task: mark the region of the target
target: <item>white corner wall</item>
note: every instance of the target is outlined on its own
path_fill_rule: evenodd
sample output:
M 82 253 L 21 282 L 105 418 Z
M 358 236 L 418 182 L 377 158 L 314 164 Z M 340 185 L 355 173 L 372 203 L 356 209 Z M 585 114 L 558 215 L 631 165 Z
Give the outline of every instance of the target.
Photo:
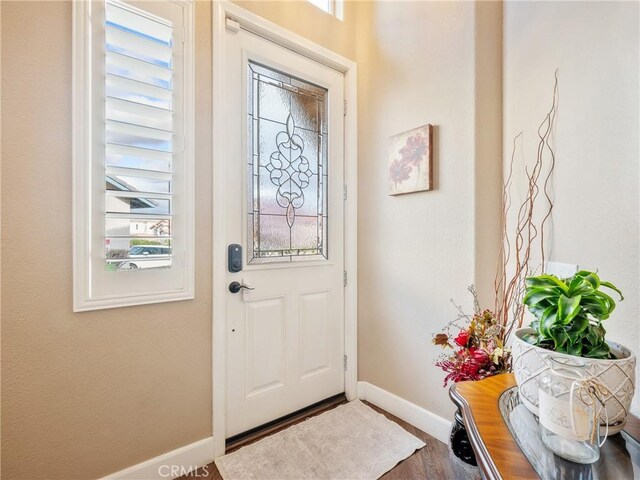
M 557 159 L 554 181 L 555 204 L 551 237 L 551 260 L 578 265 L 582 268 L 598 270 L 603 279 L 610 280 L 624 292 L 625 298 L 605 325 L 610 339 L 624 344 L 640 354 L 639 162 L 639 77 L 640 71 L 639 4 L 634 2 L 505 2 L 504 17 L 504 143 L 505 162 L 511 149 L 512 138 L 520 131 L 524 131 L 522 156 L 529 161 L 533 160 L 537 143 L 536 129 L 546 113 L 551 100 L 554 70 L 559 69 L 559 104 L 555 139 Z M 633 410 L 640 412 L 640 396 L 636 394 Z M 523 196 L 521 184 L 515 195 Z
M 471 299 L 466 287 L 473 283 L 485 286 L 492 281 L 499 240 L 499 196 L 501 177 L 501 67 L 500 48 L 502 5 L 496 2 L 364 2 L 360 4 L 357 57 L 359 71 L 359 380 L 373 384 L 439 416 L 451 418 L 454 408 L 442 383 L 445 374 L 432 364 L 442 349 L 431 344 L 431 337 L 457 314 L 449 300 L 452 296 L 460 303 L 471 309 Z M 434 124 L 434 191 L 388 197 L 387 140 L 390 136 L 427 123 Z M 478 99 L 486 95 L 487 108 L 481 108 Z

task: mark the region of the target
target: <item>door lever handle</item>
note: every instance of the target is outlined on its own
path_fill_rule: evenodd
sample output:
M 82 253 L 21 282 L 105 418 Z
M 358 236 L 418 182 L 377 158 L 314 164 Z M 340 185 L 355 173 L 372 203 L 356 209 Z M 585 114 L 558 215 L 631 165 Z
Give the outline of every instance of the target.
M 244 289 L 247 290 L 254 290 L 254 287 L 250 287 L 246 285 L 240 283 L 236 281 L 234 281 L 229 284 L 229 291 L 234 294 L 239 292 Z

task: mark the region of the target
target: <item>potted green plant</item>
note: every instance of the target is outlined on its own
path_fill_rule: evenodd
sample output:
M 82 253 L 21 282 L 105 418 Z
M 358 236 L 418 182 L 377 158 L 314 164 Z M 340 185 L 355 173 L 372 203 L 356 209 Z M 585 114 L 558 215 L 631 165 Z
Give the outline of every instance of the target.
M 623 428 L 635 390 L 635 370 L 636 358 L 626 347 L 606 340 L 603 322 L 609 318 L 616 305 L 615 300 L 601 288 L 606 288 L 615 292 L 623 299 L 622 292 L 610 282 L 601 281 L 595 272 L 581 271 L 569 278 L 561 279 L 549 274 L 527 278 L 523 303 L 535 317 L 529 328 L 521 328 L 516 331 L 512 348 L 513 368 L 519 388 L 520 397 L 524 405 L 534 413 L 538 415 L 538 389 L 540 376 L 549 369 L 548 356 L 582 357 L 588 377 L 596 379 L 603 387 L 602 398 L 605 408 L 600 417 L 601 426 L 608 422 L 610 433 L 615 433 Z

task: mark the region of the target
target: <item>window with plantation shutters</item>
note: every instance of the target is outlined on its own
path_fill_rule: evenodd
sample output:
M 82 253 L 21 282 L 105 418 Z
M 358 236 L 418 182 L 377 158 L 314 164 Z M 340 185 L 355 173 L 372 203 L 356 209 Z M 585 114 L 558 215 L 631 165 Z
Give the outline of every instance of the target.
M 193 298 L 193 64 L 193 5 L 191 1 L 124 2 L 117 0 L 102 2 L 74 2 L 74 19 L 76 30 L 74 41 L 74 91 L 76 103 L 74 110 L 74 307 L 77 311 Z
M 172 175 L 174 146 L 173 115 L 173 26 L 169 22 L 121 4 L 108 1 L 106 5 L 105 34 L 105 126 L 106 168 L 105 175 L 106 197 L 105 251 L 107 271 L 171 267 Z

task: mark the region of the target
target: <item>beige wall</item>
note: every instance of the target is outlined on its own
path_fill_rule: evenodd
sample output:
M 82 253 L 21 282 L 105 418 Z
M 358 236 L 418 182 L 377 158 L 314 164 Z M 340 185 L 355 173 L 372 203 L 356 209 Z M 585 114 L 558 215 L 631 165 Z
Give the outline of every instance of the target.
M 469 2 L 379 2 L 369 6 L 370 28 L 362 31 L 364 48 L 358 51 L 359 91 L 359 377 L 449 419 L 453 410 L 446 388 L 442 388 L 443 372 L 432 365 L 441 348 L 431 345 L 431 336 L 457 315 L 449 301 L 451 297 L 471 309 L 471 298 L 465 288 L 475 282 L 482 290 L 492 280 L 499 238 L 489 229 L 499 224 L 499 192 L 501 156 L 500 118 L 500 60 L 501 4 L 476 4 Z M 387 195 L 387 137 L 426 123 L 434 124 L 435 191 L 391 197 Z M 477 186 L 476 172 L 483 183 Z
M 512 137 L 521 130 L 525 132 L 519 160 L 532 161 L 537 143 L 536 131 L 550 104 L 554 70 L 559 69 L 559 105 L 555 138 L 557 162 L 554 178 L 555 205 L 551 238 L 551 260 L 579 265 L 587 269 L 598 269 L 601 276 L 621 288 L 626 297 L 605 325 L 610 339 L 623 343 L 640 354 L 639 243 L 639 166 L 640 162 L 639 135 L 639 6 L 636 2 L 509 2 L 505 5 L 504 111 L 505 127 L 504 134 L 505 154 L 510 152 Z M 636 394 L 635 410 L 639 411 L 639 398 Z M 521 186 L 514 192 L 521 196 Z
M 197 3 L 197 51 L 196 238 L 198 260 L 196 264 L 196 300 L 72 314 L 71 225 L 71 86 L 72 2 L 2 2 L 2 305 L 2 479 L 87 479 L 102 476 L 211 435 L 211 212 L 210 85 L 211 47 L 210 6 L 204 2 Z
M 233 2 L 254 13 L 291 31 L 350 59 L 355 59 L 356 51 L 356 24 L 359 18 L 357 2 L 347 1 L 344 6 L 344 17 L 342 21 L 320 9 L 307 1 L 301 0 L 232 0 Z
M 475 150 L 474 183 L 474 266 L 475 270 L 474 282 L 479 299 L 483 307 L 492 309 L 495 303 L 494 279 L 500 253 L 500 232 L 502 228 L 501 207 L 502 159 L 502 53 L 503 3 L 497 1 L 475 3 L 475 60 L 474 111 L 475 117 L 474 144 Z

